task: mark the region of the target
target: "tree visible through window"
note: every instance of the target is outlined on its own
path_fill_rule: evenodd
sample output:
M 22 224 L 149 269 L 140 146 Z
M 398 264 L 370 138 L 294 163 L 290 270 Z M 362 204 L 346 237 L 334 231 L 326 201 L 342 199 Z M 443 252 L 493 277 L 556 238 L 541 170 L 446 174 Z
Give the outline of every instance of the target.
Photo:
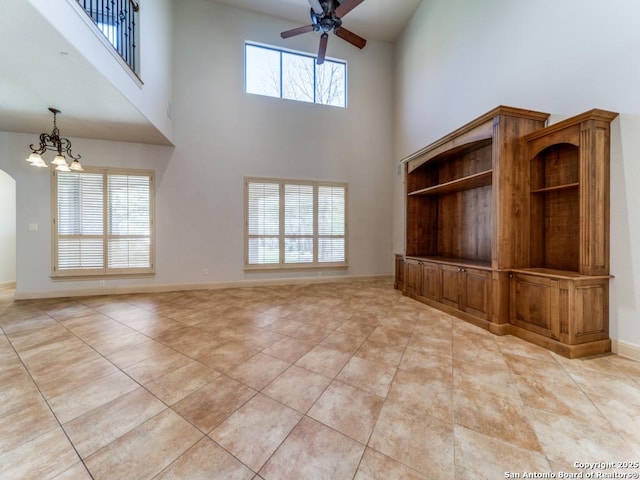
M 327 60 L 321 65 L 316 65 L 315 56 L 287 51 L 275 48 L 245 43 L 245 89 L 247 93 L 277 97 L 306 102 L 343 107 L 346 107 L 346 62 Z

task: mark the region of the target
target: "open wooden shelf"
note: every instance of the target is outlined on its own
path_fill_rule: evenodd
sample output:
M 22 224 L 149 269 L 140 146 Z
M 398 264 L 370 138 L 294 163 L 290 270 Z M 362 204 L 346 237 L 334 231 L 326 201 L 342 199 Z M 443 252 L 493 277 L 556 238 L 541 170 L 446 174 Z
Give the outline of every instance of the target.
M 576 188 L 580 186 L 579 182 L 573 182 L 575 183 L 570 183 L 566 184 L 553 186 L 531 190 L 531 193 L 542 193 L 546 192 L 563 190 L 567 189 Z
M 438 195 L 456 192 L 491 185 L 492 183 L 492 170 L 488 170 L 470 175 L 454 180 L 408 193 L 408 195 Z
M 396 284 L 406 295 L 500 335 L 512 334 L 571 358 L 610 352 L 609 327 L 609 177 L 610 123 L 617 114 L 600 110 L 593 110 L 546 127 L 547 114 L 508 107 L 498 107 L 403 160 L 405 165 L 406 219 L 406 257 L 396 257 Z
M 576 279 L 585 278 L 585 276 L 576 271 L 571 271 L 554 269 L 544 268 L 535 268 L 526 268 L 512 269 L 511 272 L 543 277 L 546 277 L 556 279 Z M 593 275 L 588 278 L 595 279 L 607 279 L 614 277 L 611 275 Z
M 414 260 L 459 266 L 464 267 L 468 267 L 482 269 L 491 270 L 491 261 L 486 261 L 473 259 L 449 257 L 435 256 L 407 256 L 406 258 L 414 259 Z

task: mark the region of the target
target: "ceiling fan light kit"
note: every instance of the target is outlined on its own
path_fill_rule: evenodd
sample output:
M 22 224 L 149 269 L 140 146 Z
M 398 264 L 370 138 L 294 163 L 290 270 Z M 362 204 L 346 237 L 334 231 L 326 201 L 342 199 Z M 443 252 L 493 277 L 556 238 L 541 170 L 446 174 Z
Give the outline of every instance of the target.
M 285 39 L 297 35 L 310 32 L 321 32 L 320 42 L 317 57 L 317 65 L 324 63 L 328 41 L 328 33 L 333 30 L 334 34 L 344 40 L 361 49 L 366 45 L 366 40 L 354 33 L 346 29 L 342 25 L 342 19 L 346 14 L 365 0 L 308 0 L 311 7 L 310 13 L 312 24 L 286 31 L 281 33 L 281 38 Z

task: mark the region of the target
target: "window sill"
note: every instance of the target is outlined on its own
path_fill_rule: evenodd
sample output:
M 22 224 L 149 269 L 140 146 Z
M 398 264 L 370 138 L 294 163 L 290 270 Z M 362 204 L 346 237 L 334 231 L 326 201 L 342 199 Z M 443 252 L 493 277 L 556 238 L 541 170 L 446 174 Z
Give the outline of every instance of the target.
M 50 275 L 50 278 L 54 281 L 67 281 L 90 280 L 108 280 L 121 279 L 144 278 L 155 277 L 155 272 L 149 272 L 147 273 L 138 273 L 116 274 L 80 274 L 58 275 Z
M 338 269 L 345 270 L 349 268 L 348 264 L 340 262 L 342 263 L 314 264 L 279 264 L 257 265 L 244 265 L 244 272 L 261 271 L 280 271 L 303 270 L 317 270 Z

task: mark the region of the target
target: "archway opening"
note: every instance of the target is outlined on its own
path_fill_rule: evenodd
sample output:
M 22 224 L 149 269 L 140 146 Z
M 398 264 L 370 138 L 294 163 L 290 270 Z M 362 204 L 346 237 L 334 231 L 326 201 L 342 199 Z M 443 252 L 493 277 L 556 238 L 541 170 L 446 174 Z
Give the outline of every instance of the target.
M 17 235 L 16 218 L 17 214 L 16 195 L 16 180 L 3 170 L 0 170 L 0 289 L 4 289 L 15 288 L 16 278 L 16 239 Z

